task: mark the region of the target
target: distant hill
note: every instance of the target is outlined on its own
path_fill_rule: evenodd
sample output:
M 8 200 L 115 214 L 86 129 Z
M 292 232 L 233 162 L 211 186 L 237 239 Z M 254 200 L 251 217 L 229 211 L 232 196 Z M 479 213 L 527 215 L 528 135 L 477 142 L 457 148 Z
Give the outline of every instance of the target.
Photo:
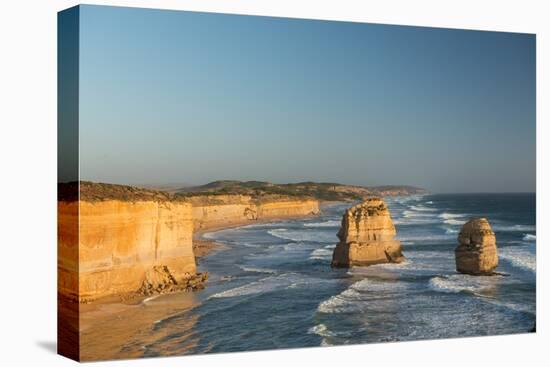
M 72 201 L 77 200 L 79 195 L 81 200 L 92 201 L 114 200 L 131 201 L 149 200 L 156 201 L 188 201 L 196 204 L 238 202 L 244 200 L 237 195 L 249 196 L 255 201 L 260 202 L 279 201 L 291 198 L 295 199 L 310 198 L 325 201 L 356 201 L 371 196 L 405 196 L 426 193 L 426 190 L 410 186 L 387 186 L 367 187 L 330 183 L 303 182 L 299 183 L 279 184 L 257 181 L 236 181 L 224 180 L 209 183 L 205 185 L 188 187 L 168 191 L 147 189 L 142 187 L 84 181 L 80 181 L 80 193 L 78 194 L 78 182 L 58 184 L 58 197 L 60 201 Z
M 319 200 L 330 201 L 351 201 L 360 200 L 366 197 L 373 196 L 403 196 L 426 193 L 426 190 L 411 186 L 397 186 L 399 185 L 370 187 L 347 185 L 336 183 L 327 183 L 307 182 L 283 184 L 274 184 L 269 182 L 253 181 L 220 180 L 203 185 L 183 188 L 175 192 L 175 196 L 186 197 L 194 197 L 208 195 L 248 195 L 257 198 L 272 196 L 303 197 L 312 197 Z

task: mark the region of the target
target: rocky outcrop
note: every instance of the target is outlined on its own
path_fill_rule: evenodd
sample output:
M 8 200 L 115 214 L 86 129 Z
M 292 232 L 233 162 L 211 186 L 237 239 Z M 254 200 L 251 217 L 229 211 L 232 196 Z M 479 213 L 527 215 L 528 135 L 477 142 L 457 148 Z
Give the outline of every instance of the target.
M 142 288 L 148 274 L 154 280 L 150 283 L 159 288 L 160 283 L 165 282 L 165 288 L 187 284 L 189 280 L 196 277 L 196 265 L 192 245 L 193 227 L 192 208 L 190 203 L 146 200 L 124 201 L 120 200 L 88 201 L 82 199 L 78 201 L 59 201 L 58 206 L 58 289 L 62 295 L 84 302 L 111 295 L 120 295 L 135 292 Z M 158 281 L 159 269 L 165 269 L 164 276 L 169 274 L 170 282 Z
M 283 199 L 258 201 L 247 195 L 219 195 L 211 197 L 200 197 L 187 199 L 192 205 L 193 218 L 195 230 L 202 230 L 220 227 L 239 225 L 257 221 L 270 220 L 315 215 L 319 213 L 319 201 L 312 199 Z
M 176 279 L 169 267 L 160 265 L 161 266 L 154 266 L 145 273 L 145 278 L 140 288 L 137 293 L 141 295 L 149 295 L 174 292 L 179 291 L 192 291 L 202 289 L 204 289 L 204 284 L 208 278 L 208 273 L 199 273 L 183 279 Z
M 369 198 L 362 203 L 347 209 L 343 217 L 341 228 L 337 235 L 340 240 L 333 253 L 332 266 L 337 267 L 365 266 L 382 263 L 398 263 L 404 260 L 401 250 L 400 241 L 394 239 L 396 232 L 388 209 L 384 201 L 378 198 Z
M 498 264 L 498 257 L 495 234 L 486 218 L 479 218 L 471 220 L 464 224 L 459 234 L 458 239 L 459 244 L 455 251 L 456 270 L 462 273 L 474 275 L 492 275 Z

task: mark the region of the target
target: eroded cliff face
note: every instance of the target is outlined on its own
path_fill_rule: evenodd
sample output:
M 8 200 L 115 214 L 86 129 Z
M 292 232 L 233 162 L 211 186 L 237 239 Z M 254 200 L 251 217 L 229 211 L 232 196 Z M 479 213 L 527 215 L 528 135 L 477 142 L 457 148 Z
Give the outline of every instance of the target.
M 59 291 L 64 295 L 80 301 L 86 301 L 110 295 L 136 292 L 142 287 L 147 275 L 159 268 L 167 271 L 171 282 L 182 284 L 196 275 L 196 266 L 192 247 L 193 225 L 191 204 L 165 201 L 127 201 L 113 200 L 89 202 L 90 201 L 58 202 L 58 221 L 59 234 L 58 245 Z
M 182 199 L 163 192 L 122 185 L 95 183 L 82 181 L 60 185 L 58 207 L 58 289 L 61 296 L 84 302 L 111 295 L 152 294 L 183 290 L 201 289 L 208 275 L 197 273 L 195 257 L 193 250 L 193 235 L 195 230 L 244 224 L 253 221 L 313 215 L 319 213 L 319 202 L 314 199 L 289 197 L 282 195 L 270 195 L 259 198 L 245 195 L 205 195 Z
M 479 218 L 471 220 L 464 224 L 459 234 L 458 239 L 459 244 L 455 250 L 456 271 L 463 273 L 473 275 L 488 275 L 492 274 L 498 265 L 498 255 L 495 235 L 487 219 L 485 218 Z
M 402 254 L 400 241 L 394 239 L 396 232 L 388 209 L 384 201 L 378 198 L 369 198 L 362 203 L 347 209 L 343 217 L 341 228 L 337 235 L 340 240 L 333 253 L 332 266 L 339 267 L 365 266 L 382 263 L 401 262 L 405 259 Z
M 193 205 L 192 210 L 195 230 L 203 230 L 212 228 L 244 224 L 259 220 L 264 220 L 277 219 L 315 215 L 319 213 L 319 201 L 312 199 L 297 199 L 295 200 L 283 199 L 272 201 L 258 202 L 254 200 L 250 196 L 242 195 L 225 195 L 223 196 L 216 196 L 215 200 L 209 201 L 202 198 L 191 201 Z

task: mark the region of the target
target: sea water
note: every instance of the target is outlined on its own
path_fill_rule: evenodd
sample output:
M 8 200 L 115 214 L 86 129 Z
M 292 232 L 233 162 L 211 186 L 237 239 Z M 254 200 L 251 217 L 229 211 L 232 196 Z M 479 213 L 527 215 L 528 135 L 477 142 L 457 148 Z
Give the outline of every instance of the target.
M 262 224 L 255 224 L 209 233 L 204 237 L 225 244 L 224 248 L 203 259 L 199 269 L 211 273 L 207 288 L 197 294 L 201 304 L 190 312 L 160 320 L 154 328 L 163 337 L 144 347 L 146 355 L 163 354 L 168 345 L 172 353 L 184 349 L 189 353 L 223 352 L 365 343 L 521 333 L 531 331 L 535 322 L 536 269 L 535 194 L 457 194 L 386 198 L 406 259 L 403 264 L 385 264 L 347 269 L 331 269 L 330 264 L 342 215 L 351 203 L 324 205 L 320 216 L 309 218 Z M 473 217 L 487 217 L 496 234 L 499 257 L 498 271 L 509 276 L 479 277 L 459 274 L 455 271 L 454 252 L 461 225 Z M 178 330 L 177 318 L 194 318 L 192 330 Z

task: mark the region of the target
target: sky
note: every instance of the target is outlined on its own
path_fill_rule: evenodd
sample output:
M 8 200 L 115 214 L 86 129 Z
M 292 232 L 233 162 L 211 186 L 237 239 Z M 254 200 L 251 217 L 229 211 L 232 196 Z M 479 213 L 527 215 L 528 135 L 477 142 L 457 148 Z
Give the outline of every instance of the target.
M 309 181 L 335 182 L 360 185 L 414 185 L 436 192 L 535 192 L 535 35 L 341 22 L 95 6 L 80 7 L 79 100 L 80 175 L 83 180 L 127 184 L 202 184 L 219 179 L 260 180 L 279 183 Z

